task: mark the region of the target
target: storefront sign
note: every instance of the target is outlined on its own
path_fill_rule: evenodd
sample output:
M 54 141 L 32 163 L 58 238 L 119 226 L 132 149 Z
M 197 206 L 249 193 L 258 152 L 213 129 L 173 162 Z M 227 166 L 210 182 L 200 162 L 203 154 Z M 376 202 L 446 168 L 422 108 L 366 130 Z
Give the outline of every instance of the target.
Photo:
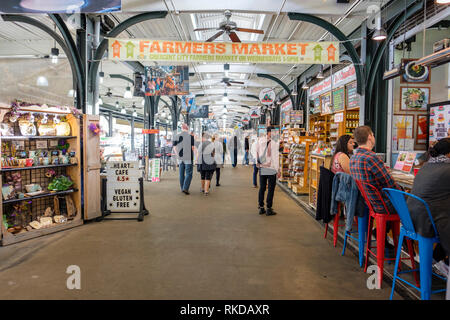
M 139 211 L 140 205 L 140 197 L 139 178 L 143 175 L 139 169 L 139 161 L 118 161 L 116 162 L 107 162 L 107 208 L 112 212 L 135 212 Z
M 260 107 L 256 106 L 257 107 L 252 107 L 250 111 L 250 116 L 252 119 L 256 119 L 260 117 Z
M 289 99 L 281 105 L 281 111 L 285 111 L 293 109 L 292 108 L 292 103 L 290 99 Z
M 194 62 L 224 62 L 249 63 L 294 64 L 335 64 L 339 63 L 339 42 L 307 42 L 265 43 L 205 42 L 194 42 L 159 40 L 139 39 L 128 39 L 110 38 L 108 45 L 109 59 L 114 60 L 149 61 Z
M 142 134 L 157 134 L 161 131 L 158 129 L 143 129 L 142 132 Z
M 343 122 L 344 117 L 344 113 L 342 112 L 338 112 L 340 113 L 336 113 L 334 116 L 334 121 L 335 123 L 339 123 Z
M 312 100 L 316 96 L 328 91 L 331 91 L 331 87 L 336 88 L 352 81 L 356 80 L 356 74 L 354 66 L 350 65 L 339 71 L 333 74 L 333 76 L 328 77 L 322 81 L 317 84 L 313 86 L 309 89 L 309 95 Z
M 266 89 L 262 89 L 259 94 L 259 99 L 262 104 L 267 105 L 271 105 L 274 103 L 276 96 L 276 95 L 273 89 L 269 88 L 264 88 Z
M 429 129 L 429 141 L 433 142 L 449 136 L 450 130 L 450 103 L 438 103 L 430 106 Z

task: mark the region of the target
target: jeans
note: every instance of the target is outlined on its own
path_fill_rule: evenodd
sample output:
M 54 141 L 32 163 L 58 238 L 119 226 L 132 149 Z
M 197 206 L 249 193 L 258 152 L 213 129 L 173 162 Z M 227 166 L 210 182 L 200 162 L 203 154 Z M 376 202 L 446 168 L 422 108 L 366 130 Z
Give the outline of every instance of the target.
M 218 167 L 215 169 L 216 175 L 216 184 L 219 184 L 220 180 L 220 169 L 222 168 Z
M 276 184 L 276 174 L 272 175 L 261 175 L 260 173 L 260 187 L 259 192 L 258 203 L 259 207 L 264 207 L 264 195 L 266 190 L 266 186 L 268 183 L 268 191 L 266 201 L 267 208 L 272 208 L 273 200 L 274 193 Z
M 233 150 L 233 152 L 231 156 L 232 156 L 232 167 L 236 167 L 237 163 L 238 152 L 237 150 Z
M 248 150 L 246 150 L 244 155 L 243 164 L 248 165 L 249 165 L 249 154 Z
M 180 187 L 182 191 L 188 191 L 191 183 L 193 171 L 193 165 L 190 163 L 186 163 L 182 160 L 179 164 L 179 171 Z
M 257 164 L 253 164 L 253 185 L 256 186 L 257 186 L 257 179 L 259 168 L 255 165 Z

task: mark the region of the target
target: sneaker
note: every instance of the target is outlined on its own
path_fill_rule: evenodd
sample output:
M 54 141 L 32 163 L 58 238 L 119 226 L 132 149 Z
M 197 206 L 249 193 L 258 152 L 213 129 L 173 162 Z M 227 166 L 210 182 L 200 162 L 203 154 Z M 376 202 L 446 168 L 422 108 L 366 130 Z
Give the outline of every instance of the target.
M 221 186 L 220 183 L 217 183 L 216 186 Z
M 185 190 L 181 191 L 187 195 L 191 194 L 188 192 L 190 191 Z
M 259 207 L 259 214 L 261 215 L 266 213 L 266 212 L 264 208 L 265 207 Z
M 448 276 L 449 272 L 449 266 L 448 266 L 443 262 L 445 261 L 440 261 L 438 262 L 433 264 L 433 268 L 432 268 L 435 273 L 441 276 L 446 277 Z
M 255 188 L 258 188 L 258 186 L 256 185 L 252 186 Z
M 208 196 L 209 192 L 204 192 L 204 195 L 207 196 Z
M 268 208 L 267 211 L 266 215 L 269 216 L 278 214 L 271 208 Z

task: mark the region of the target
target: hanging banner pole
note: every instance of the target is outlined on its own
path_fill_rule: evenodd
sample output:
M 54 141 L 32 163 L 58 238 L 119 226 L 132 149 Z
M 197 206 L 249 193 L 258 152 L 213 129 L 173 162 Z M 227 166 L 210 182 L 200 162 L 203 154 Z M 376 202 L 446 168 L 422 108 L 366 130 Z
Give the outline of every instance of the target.
M 303 42 L 261 43 L 252 43 L 230 42 L 223 43 L 215 42 L 192 42 L 159 40 L 137 39 L 130 39 L 108 38 L 108 57 L 110 60 L 127 61 L 158 61 L 181 62 L 225 62 L 248 63 L 293 64 L 335 64 L 339 63 L 339 41 L 319 42 L 315 42 L 307 41 Z

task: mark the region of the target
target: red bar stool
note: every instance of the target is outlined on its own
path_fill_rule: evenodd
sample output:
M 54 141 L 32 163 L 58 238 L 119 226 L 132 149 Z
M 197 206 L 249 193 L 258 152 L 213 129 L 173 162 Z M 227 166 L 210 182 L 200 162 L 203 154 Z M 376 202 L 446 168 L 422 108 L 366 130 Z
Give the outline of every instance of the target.
M 338 204 L 338 208 L 337 213 L 334 218 L 333 227 L 333 243 L 335 248 L 337 244 L 338 235 L 338 231 L 339 227 L 345 227 L 346 225 L 344 220 L 344 224 L 339 224 L 339 220 L 341 215 L 341 210 L 342 204 L 340 201 Z M 328 237 L 327 236 L 328 230 L 328 224 L 329 226 L 328 222 L 325 227 L 325 231 L 324 238 Z
M 396 253 L 398 246 L 398 242 L 400 231 L 400 217 L 395 213 L 391 213 L 388 208 L 379 191 L 372 185 L 355 179 L 359 190 L 365 201 L 369 209 L 369 217 L 367 238 L 367 242 L 364 272 L 367 272 L 369 256 L 369 253 L 377 259 L 378 273 L 378 279 L 379 287 L 381 288 L 385 261 L 394 261 L 396 258 L 385 258 L 385 249 L 386 227 L 388 221 L 392 223 L 392 232 L 395 250 Z M 371 191 L 382 204 L 386 213 L 376 213 L 373 208 L 371 203 L 366 194 L 366 190 Z M 409 259 L 411 262 L 412 268 L 415 269 L 415 263 L 412 244 L 411 240 L 407 240 L 407 243 L 409 258 L 401 258 L 401 260 Z M 377 231 L 376 240 L 377 244 L 376 247 L 377 251 L 376 253 L 372 251 L 371 240 L 373 228 L 373 222 L 376 221 Z M 414 272 L 414 277 L 417 285 L 419 285 L 419 281 L 417 276 L 417 272 Z

